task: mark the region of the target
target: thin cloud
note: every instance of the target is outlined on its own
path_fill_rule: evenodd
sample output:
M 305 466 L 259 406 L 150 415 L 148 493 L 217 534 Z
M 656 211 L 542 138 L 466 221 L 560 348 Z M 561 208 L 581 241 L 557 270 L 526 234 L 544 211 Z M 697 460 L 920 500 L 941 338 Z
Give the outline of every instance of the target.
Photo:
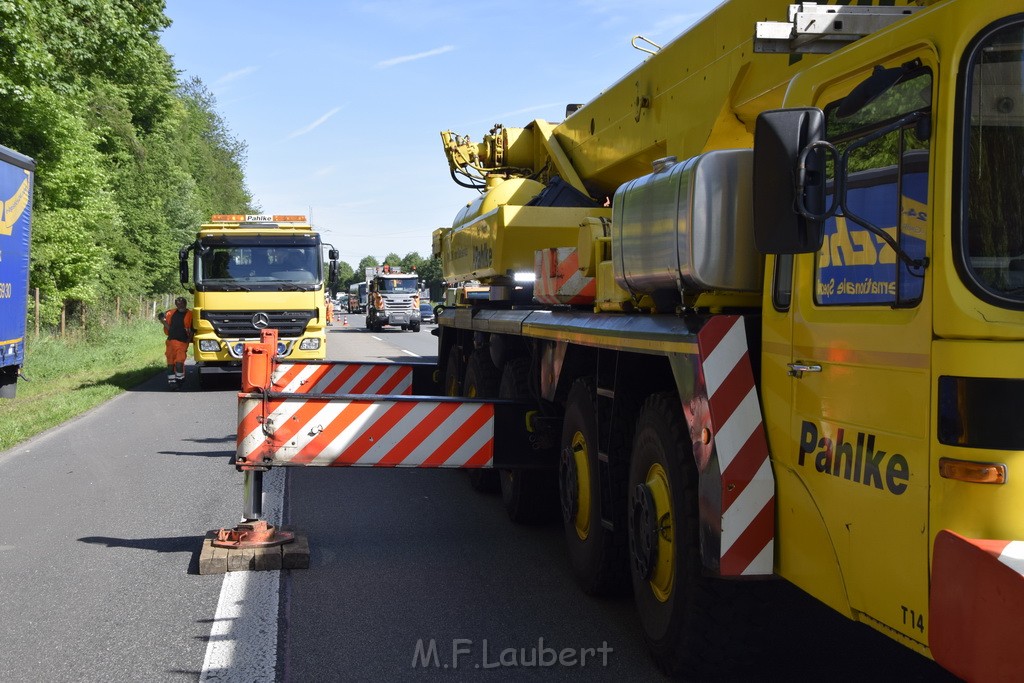
M 401 56 L 381 61 L 376 64 L 376 68 L 388 68 L 400 64 L 440 55 L 455 50 L 455 46 L 447 45 L 423 52 L 410 55 Z
M 339 106 L 332 109 L 321 116 L 310 124 L 294 131 L 287 135 L 285 140 L 289 140 L 307 134 L 324 123 L 336 114 L 342 107 Z
M 215 86 L 223 85 L 235 80 L 242 78 L 258 70 L 258 66 L 248 66 L 225 74 L 219 78 L 214 83 Z
M 313 173 L 313 177 L 323 177 L 332 174 L 336 169 L 336 165 L 328 165 L 317 170 Z
M 521 115 L 554 107 L 564 106 L 565 105 L 557 102 L 540 104 L 498 114 L 489 116 L 483 119 L 479 119 L 461 124 L 467 126 L 482 123 L 492 123 L 505 121 Z M 512 125 L 521 125 L 526 122 L 510 124 Z
M 707 14 L 695 11 L 690 13 L 678 14 L 663 19 L 654 24 L 644 35 L 659 37 L 659 44 L 665 44 L 686 30 Z

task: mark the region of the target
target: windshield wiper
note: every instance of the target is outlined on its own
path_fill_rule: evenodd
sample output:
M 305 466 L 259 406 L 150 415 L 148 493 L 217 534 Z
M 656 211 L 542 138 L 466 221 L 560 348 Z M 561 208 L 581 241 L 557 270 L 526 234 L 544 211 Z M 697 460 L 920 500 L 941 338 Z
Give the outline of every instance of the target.
M 300 285 L 295 283 L 287 282 L 280 282 L 276 285 L 280 291 L 308 291 L 308 287 L 311 285 Z
M 209 285 L 211 289 L 215 288 L 219 289 L 223 291 L 243 291 L 248 292 L 252 290 L 247 287 L 241 285 L 227 284 L 218 284 L 216 285 Z

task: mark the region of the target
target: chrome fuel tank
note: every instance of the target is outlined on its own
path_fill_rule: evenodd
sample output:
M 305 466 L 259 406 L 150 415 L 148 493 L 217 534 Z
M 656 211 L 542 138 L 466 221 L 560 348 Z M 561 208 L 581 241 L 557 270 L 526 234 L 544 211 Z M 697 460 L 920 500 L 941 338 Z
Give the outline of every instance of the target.
M 612 246 L 615 278 L 619 285 L 635 294 L 652 294 L 666 291 L 693 293 L 708 291 L 761 291 L 763 260 L 754 247 L 752 220 L 752 151 L 747 149 L 712 151 L 675 164 L 670 158 L 656 165 L 656 172 L 621 185 L 613 199 Z

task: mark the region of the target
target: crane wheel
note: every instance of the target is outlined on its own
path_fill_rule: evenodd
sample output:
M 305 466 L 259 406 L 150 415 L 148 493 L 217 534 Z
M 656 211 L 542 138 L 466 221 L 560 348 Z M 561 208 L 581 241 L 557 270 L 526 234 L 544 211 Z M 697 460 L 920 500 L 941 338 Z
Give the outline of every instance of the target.
M 564 533 L 571 566 L 577 581 L 585 592 L 594 595 L 619 593 L 627 584 L 627 536 L 623 503 L 625 492 L 624 469 L 614 462 L 608 462 L 609 493 L 603 501 L 598 455 L 598 439 L 595 384 L 592 378 L 580 378 L 573 384 L 568 395 L 562 433 L 559 484 Z M 605 522 L 612 522 L 609 529 Z
M 738 595 L 733 592 L 729 582 L 704 576 L 701 563 L 698 506 L 698 476 L 694 459 L 689 451 L 690 437 L 678 396 L 674 391 L 649 395 L 637 420 L 629 472 L 628 520 L 631 573 L 634 597 L 645 639 L 657 664 L 667 674 L 693 676 L 718 675 L 732 666 L 738 639 L 736 635 Z

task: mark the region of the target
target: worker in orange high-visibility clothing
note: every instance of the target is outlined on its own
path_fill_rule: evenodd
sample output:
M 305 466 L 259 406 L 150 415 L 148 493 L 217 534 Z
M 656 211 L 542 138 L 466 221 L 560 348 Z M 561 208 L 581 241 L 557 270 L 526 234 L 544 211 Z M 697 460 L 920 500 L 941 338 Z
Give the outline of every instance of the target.
M 326 317 L 327 319 L 326 324 L 330 327 L 333 323 L 334 315 L 334 311 L 333 302 L 329 295 L 325 298 L 326 310 Z
M 169 310 L 162 315 L 164 331 L 167 336 L 165 352 L 167 367 L 168 386 L 172 389 L 180 389 L 184 382 L 185 376 L 184 365 L 188 347 L 192 339 L 194 332 L 192 324 L 192 312 L 187 307 L 187 300 L 183 297 L 176 297 L 175 302 L 175 308 Z

